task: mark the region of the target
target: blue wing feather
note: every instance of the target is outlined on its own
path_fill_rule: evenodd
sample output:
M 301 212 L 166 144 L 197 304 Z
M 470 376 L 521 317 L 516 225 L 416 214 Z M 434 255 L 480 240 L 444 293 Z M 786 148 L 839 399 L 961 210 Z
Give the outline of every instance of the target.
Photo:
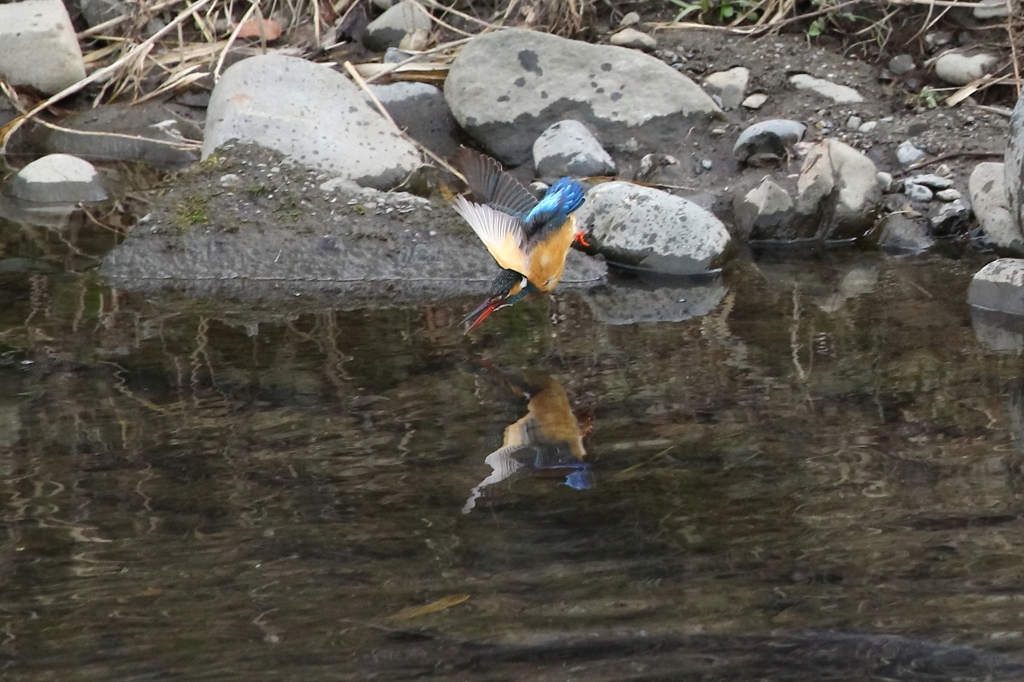
M 536 235 L 550 229 L 559 229 L 564 223 L 570 214 L 581 206 L 584 201 L 584 194 L 582 186 L 576 181 L 568 177 L 563 177 L 553 184 L 548 190 L 545 195 L 525 217 L 524 225 L 527 238 L 532 238 Z

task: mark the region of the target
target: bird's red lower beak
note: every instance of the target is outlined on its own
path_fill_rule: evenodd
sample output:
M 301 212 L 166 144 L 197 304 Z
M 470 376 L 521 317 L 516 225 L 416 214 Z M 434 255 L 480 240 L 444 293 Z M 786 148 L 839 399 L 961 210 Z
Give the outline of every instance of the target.
M 465 332 L 467 334 L 484 321 L 489 315 L 502 306 L 500 300 L 487 299 L 476 309 L 469 314 L 462 320 L 462 324 L 469 324 Z

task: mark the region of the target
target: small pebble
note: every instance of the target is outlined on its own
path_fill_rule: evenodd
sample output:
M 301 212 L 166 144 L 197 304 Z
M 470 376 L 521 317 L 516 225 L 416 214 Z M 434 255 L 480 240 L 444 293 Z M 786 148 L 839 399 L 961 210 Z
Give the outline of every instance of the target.
M 892 189 L 893 181 L 893 177 L 890 173 L 884 172 L 878 172 L 876 176 L 878 184 L 882 191 L 887 193 Z
M 640 16 L 638 12 L 632 11 L 623 16 L 619 23 L 619 28 L 626 28 L 634 25 L 640 22 Z
M 853 115 L 848 118 L 846 125 L 847 129 L 856 131 L 860 128 L 863 122 L 862 118 L 856 115 Z
M 754 93 L 745 98 L 741 103 L 743 107 L 750 109 L 758 109 L 765 104 L 768 99 L 767 95 L 763 93 Z
M 705 170 L 710 170 L 713 166 L 713 162 L 709 159 L 703 159 L 701 162 L 701 167 Z
M 951 202 L 961 198 L 961 193 L 955 189 L 949 188 L 936 192 L 935 196 L 942 201 L 947 202 Z
M 926 157 L 925 153 L 916 147 L 908 140 L 900 144 L 897 150 L 897 158 L 900 164 L 904 166 L 908 166 Z
M 865 134 L 869 133 L 875 130 L 878 125 L 878 121 L 869 121 L 864 123 L 858 128 L 858 132 Z

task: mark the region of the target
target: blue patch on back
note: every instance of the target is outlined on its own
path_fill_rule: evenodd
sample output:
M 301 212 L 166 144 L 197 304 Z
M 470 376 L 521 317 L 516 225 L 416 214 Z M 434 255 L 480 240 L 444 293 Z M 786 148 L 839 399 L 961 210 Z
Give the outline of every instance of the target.
M 531 211 L 527 216 L 525 221 L 528 226 L 539 227 L 545 225 L 560 227 L 572 212 L 579 208 L 584 203 L 584 194 L 582 186 L 576 181 L 568 177 L 563 177 L 553 184 L 547 191 L 545 195 Z

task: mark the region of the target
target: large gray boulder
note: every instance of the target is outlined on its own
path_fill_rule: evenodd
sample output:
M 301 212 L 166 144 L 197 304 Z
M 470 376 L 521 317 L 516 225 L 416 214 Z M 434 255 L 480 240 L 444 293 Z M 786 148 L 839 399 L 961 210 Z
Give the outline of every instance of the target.
M 459 124 L 491 154 L 507 164 L 517 165 L 530 161 L 533 142 L 548 126 L 569 117 L 589 126 L 606 146 L 613 149 L 643 135 L 647 146 L 664 148 L 677 143 L 694 121 L 721 115 L 719 107 L 696 83 L 655 58 L 630 49 L 584 43 L 537 32 L 515 29 L 482 35 L 468 43 L 452 65 L 445 84 L 445 95 Z
M 695 203 L 659 190 L 626 182 L 617 181 L 600 184 L 588 192 L 586 202 L 576 213 L 578 224 L 586 231 L 593 248 L 615 263 L 659 273 L 685 275 L 705 273 L 718 266 L 732 239 L 724 225 L 712 214 Z
M 972 206 L 981 228 L 989 242 L 1000 248 L 1024 254 L 1024 237 L 1018 224 L 1014 221 L 1008 205 L 1008 196 L 1006 189 L 1004 163 L 983 162 L 977 165 L 969 178 L 968 189 Z
M 1012 220 L 1017 230 L 1024 232 L 1024 95 L 1018 100 L 1011 116 L 1009 126 L 1007 147 L 1004 157 L 1004 178 L 1008 209 Z
M 363 186 L 389 190 L 400 183 L 422 164 L 418 151 L 391 122 L 382 117 L 366 100 L 362 91 L 345 77 L 330 68 L 302 59 L 271 54 L 249 58 L 234 65 L 225 72 L 213 91 L 208 111 L 202 158 L 207 158 L 216 148 L 233 139 L 253 142 L 263 147 L 281 152 L 295 161 L 350 179 Z
M 26 0 L 22 2 L 0 4 L 0 77 L 11 85 L 28 85 L 48 94 L 56 93 L 84 78 L 86 74 L 83 57 L 69 15 L 62 0 Z
M 407 135 L 438 155 L 447 158 L 457 151 L 459 144 L 457 140 L 457 125 L 442 93 L 436 86 L 417 82 L 399 82 L 385 85 L 370 85 L 370 89 L 382 104 L 397 125 L 405 131 Z

